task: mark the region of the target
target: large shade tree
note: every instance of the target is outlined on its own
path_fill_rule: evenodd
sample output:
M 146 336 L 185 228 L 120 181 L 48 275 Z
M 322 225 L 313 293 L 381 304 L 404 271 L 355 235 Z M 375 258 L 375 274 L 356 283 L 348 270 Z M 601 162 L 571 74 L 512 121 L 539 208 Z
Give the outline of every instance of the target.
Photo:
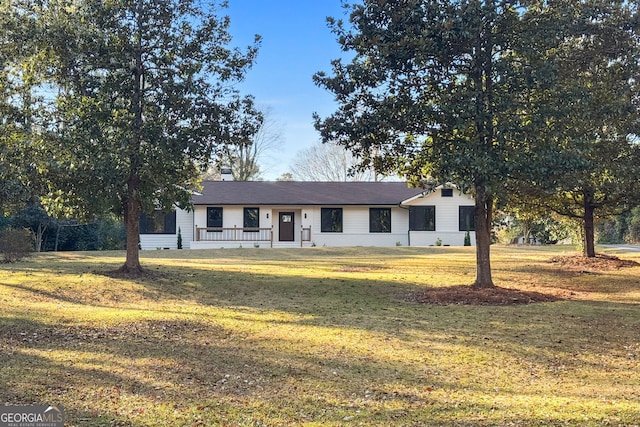
M 409 0 L 400 2 L 365 0 L 360 4 L 350 6 L 349 24 L 331 19 L 330 24 L 342 48 L 353 56 L 349 62 L 333 61 L 333 74 L 319 73 L 314 76 L 316 83 L 334 93 L 339 104 L 338 111 L 326 118 L 316 117 L 316 126 L 325 141 L 335 141 L 357 154 L 365 166 L 372 162 L 377 170 L 403 174 L 411 183 L 419 185 L 426 181 L 453 182 L 475 197 L 477 273 L 474 287 L 493 287 L 490 260 L 491 224 L 495 206 L 507 201 L 505 194 L 515 183 L 536 183 L 540 188 L 556 190 L 563 171 L 585 168 L 585 157 L 567 155 L 570 151 L 591 151 L 595 142 L 594 133 L 605 128 L 618 139 L 625 136 L 619 127 L 607 127 L 607 104 L 586 114 L 580 110 L 584 89 L 599 86 L 599 93 L 621 82 L 623 62 L 617 63 L 615 54 L 598 56 L 599 65 L 588 70 L 579 67 L 578 82 L 571 83 L 571 60 L 590 61 L 580 56 L 590 54 L 588 47 L 593 39 L 606 34 L 606 25 L 622 22 L 602 18 L 612 16 L 609 10 L 627 4 L 621 1 L 593 2 L 576 0 L 567 2 L 474 0 L 448 1 Z M 602 77 L 597 68 L 607 64 L 613 58 L 612 68 L 618 72 Z M 624 51 L 628 33 L 620 44 L 608 44 L 617 52 Z M 619 95 L 615 89 L 601 103 Z M 625 28 L 634 28 L 633 22 L 627 20 Z M 596 100 L 588 100 L 590 106 L 596 105 Z M 578 49 L 568 56 L 572 46 Z
M 535 70 L 527 74 L 529 59 L 518 56 L 530 42 L 532 27 L 525 26 L 525 18 L 529 11 L 518 1 L 431 1 L 411 0 L 398 2 L 366 0 L 350 7 L 349 24 L 331 19 L 330 23 L 343 50 L 353 55 L 350 62 L 334 61 L 332 74 L 319 73 L 314 76 L 316 83 L 334 93 L 339 106 L 338 111 L 326 118 L 316 117 L 316 126 L 325 141 L 335 141 L 354 152 L 366 168 L 372 162 L 376 170 L 390 174 L 399 173 L 418 185 L 425 181 L 453 182 L 475 196 L 475 215 L 477 272 L 474 287 L 493 287 L 490 259 L 491 225 L 495 202 L 511 172 L 519 166 L 511 160 L 527 124 L 519 113 L 525 110 L 526 99 L 521 95 L 525 89 L 540 80 L 544 70 Z
M 76 213 L 94 214 L 111 210 L 124 218 L 127 232 L 126 261 L 121 270 L 125 272 L 140 272 L 138 241 L 140 214 L 157 208 L 168 210 L 176 205 L 189 206 L 190 190 L 195 188 L 202 170 L 217 150 L 241 136 L 236 126 L 239 116 L 256 115 L 251 98 L 241 98 L 233 84 L 242 79 L 257 53 L 257 43 L 243 51 L 230 47 L 229 18 L 217 16 L 218 8 L 193 0 L 115 0 L 100 2 L 85 0 L 56 0 L 40 1 L 14 0 L 14 7 L 23 7 L 22 14 L 36 16 L 41 45 L 36 55 L 41 58 L 48 83 L 55 91 L 50 97 L 56 102 L 50 108 L 55 118 L 49 129 L 57 136 L 50 141 L 57 147 L 55 157 L 45 172 L 55 187 L 43 203 L 54 202 L 73 206 Z M 246 140 L 255 129 L 249 126 L 244 129 Z
M 552 84 L 543 91 L 535 87 L 530 93 L 543 99 L 546 112 L 538 115 L 548 121 L 552 143 L 539 147 L 537 152 L 521 151 L 523 158 L 540 157 L 546 159 L 545 164 L 554 166 L 542 170 L 532 161 L 533 168 L 512 182 L 509 189 L 513 202 L 520 206 L 551 211 L 582 222 L 584 256 L 595 257 L 594 230 L 594 218 L 610 216 L 628 211 L 640 202 L 640 147 L 637 140 L 640 121 L 638 91 L 640 72 L 640 48 L 637 40 L 640 35 L 636 3 L 624 1 L 609 1 L 587 2 L 575 0 L 553 3 L 540 25 L 560 27 L 552 44 L 546 46 L 554 72 Z

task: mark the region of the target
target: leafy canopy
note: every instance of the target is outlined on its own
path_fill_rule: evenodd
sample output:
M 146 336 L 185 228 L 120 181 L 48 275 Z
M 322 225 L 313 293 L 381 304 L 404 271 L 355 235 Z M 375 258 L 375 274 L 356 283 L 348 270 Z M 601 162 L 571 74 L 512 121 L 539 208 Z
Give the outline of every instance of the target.
M 217 16 L 218 6 L 204 5 L 195 0 L 111 0 L 100 2 L 85 0 L 9 0 L 17 18 L 29 16 L 30 32 L 35 35 L 30 55 L 38 61 L 41 85 L 45 93 L 42 105 L 50 114 L 50 121 L 44 130 L 53 153 L 45 172 L 52 189 L 42 202 L 51 208 L 72 207 L 75 214 L 95 215 L 109 210 L 124 217 L 127 227 L 127 269 L 139 271 L 138 250 L 138 219 L 141 211 L 150 211 L 155 208 L 170 209 L 175 205 L 189 206 L 191 192 L 197 185 L 200 173 L 214 153 L 226 144 L 248 139 L 262 121 L 250 97 L 241 97 L 233 84 L 243 78 L 255 59 L 259 39 L 245 50 L 230 47 L 229 18 Z
M 158 207 L 169 209 L 177 202 L 185 206 L 189 204 L 189 190 L 195 187 L 202 166 L 212 157 L 213 152 L 232 140 L 240 131 L 251 134 L 259 123 L 251 98 L 241 98 L 232 83 L 241 79 L 256 55 L 256 46 L 250 47 L 246 53 L 225 47 L 231 40 L 228 32 L 229 20 L 199 7 L 199 2 L 166 0 L 156 1 L 119 1 L 106 2 L 76 1 L 71 9 L 62 2 L 51 1 L 44 17 L 58 25 L 45 34 L 51 46 L 51 76 L 60 89 L 57 99 L 57 129 L 62 156 L 58 165 L 72 178 L 64 183 L 70 194 L 77 195 L 80 210 L 111 209 L 122 215 L 130 185 L 135 185 L 144 211 Z M 244 120 L 242 131 L 236 125 L 238 113 L 253 116 L 254 121 Z M 82 182 L 82 189 L 73 184 Z

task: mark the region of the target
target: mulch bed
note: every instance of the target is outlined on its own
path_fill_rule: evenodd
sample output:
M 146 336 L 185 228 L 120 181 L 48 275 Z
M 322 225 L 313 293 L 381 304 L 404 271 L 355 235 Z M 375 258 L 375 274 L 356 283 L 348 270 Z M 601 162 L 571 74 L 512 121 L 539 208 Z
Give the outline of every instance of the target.
M 444 305 L 500 306 L 559 301 L 565 299 L 557 295 L 546 294 L 538 292 L 498 287 L 477 289 L 470 286 L 454 286 L 434 288 L 411 294 L 404 298 L 408 301 L 423 304 Z M 567 271 L 585 273 L 616 270 L 640 265 L 639 263 L 629 260 L 623 260 L 614 256 L 598 254 L 595 258 L 588 258 L 581 255 L 557 256 L 548 261 L 553 264 L 558 266 L 561 271 Z
M 549 262 L 557 265 L 561 267 L 565 270 L 586 272 L 605 271 L 618 270 L 622 268 L 632 267 L 640 265 L 638 262 L 630 260 L 624 260 L 614 256 L 602 254 L 596 254 L 596 257 L 590 258 L 580 255 L 558 256 L 551 258 Z
M 540 302 L 551 302 L 561 300 L 559 297 L 536 292 L 526 291 L 499 287 L 478 289 L 463 285 L 453 286 L 429 289 L 430 290 L 412 294 L 406 298 L 409 301 L 423 304 L 444 305 L 466 305 L 499 306 L 525 304 Z

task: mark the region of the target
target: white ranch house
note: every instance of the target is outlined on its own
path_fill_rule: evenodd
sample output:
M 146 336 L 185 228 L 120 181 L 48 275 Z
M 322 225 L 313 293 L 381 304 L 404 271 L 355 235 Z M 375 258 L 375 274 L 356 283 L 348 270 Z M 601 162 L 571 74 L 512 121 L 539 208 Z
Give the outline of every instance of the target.
M 466 232 L 470 231 L 471 245 L 475 245 L 474 218 L 474 199 L 452 186 L 440 187 L 428 193 L 421 189 L 411 188 L 402 182 L 261 182 L 239 181 L 209 181 L 203 183 L 202 193 L 193 195 L 193 211 L 176 210 L 167 214 L 157 212 L 152 216 L 142 216 L 140 227 L 140 245 L 143 250 L 176 249 L 179 229 L 185 249 L 249 247 L 361 246 L 429 246 L 438 244 L 462 247 Z

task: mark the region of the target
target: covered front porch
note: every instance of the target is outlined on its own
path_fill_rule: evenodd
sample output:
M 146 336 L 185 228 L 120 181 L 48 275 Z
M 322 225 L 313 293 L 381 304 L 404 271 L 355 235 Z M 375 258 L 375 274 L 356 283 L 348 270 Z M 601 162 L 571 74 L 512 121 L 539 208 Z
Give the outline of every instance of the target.
M 269 209 L 261 208 L 259 212 L 259 227 L 239 227 L 235 225 L 231 227 L 201 227 L 194 225 L 194 238 L 190 245 L 191 249 L 219 248 L 228 247 L 296 247 L 311 246 L 312 233 L 310 225 L 306 227 L 302 225 L 303 213 L 301 209 L 281 209 L 273 208 Z M 227 218 L 233 221 L 240 212 L 238 208 L 236 213 L 234 208 L 225 207 L 225 222 L 230 222 Z M 237 222 L 241 222 L 239 217 Z

